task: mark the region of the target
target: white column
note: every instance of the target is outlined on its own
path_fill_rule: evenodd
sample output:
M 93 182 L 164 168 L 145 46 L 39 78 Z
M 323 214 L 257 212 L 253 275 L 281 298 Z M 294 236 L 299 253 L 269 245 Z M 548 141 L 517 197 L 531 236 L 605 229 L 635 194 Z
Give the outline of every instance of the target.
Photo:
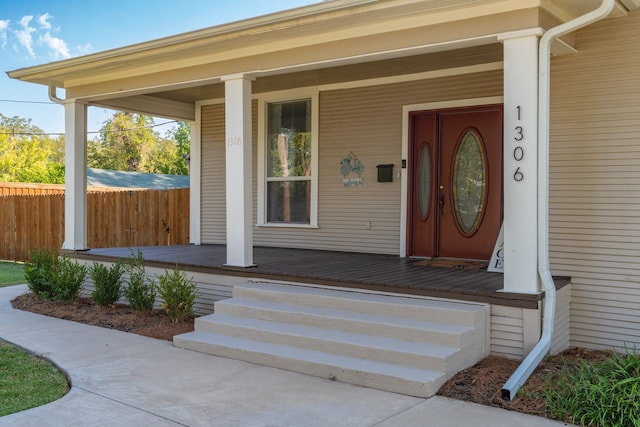
M 195 118 L 195 122 L 191 124 L 190 162 L 190 243 L 197 245 L 201 245 L 201 105 L 196 104 Z
M 226 205 L 227 265 L 243 267 L 253 266 L 252 203 L 252 170 L 251 83 L 252 79 L 243 75 L 225 76 L 225 114 L 226 136 Z
M 84 103 L 71 100 L 64 103 L 65 114 L 65 239 L 62 248 L 72 250 L 84 250 L 88 249 L 87 240 L 87 168 L 86 145 L 87 119 L 87 108 Z
M 504 292 L 535 293 L 540 291 L 537 269 L 537 165 L 538 59 L 538 39 L 543 30 L 537 28 L 503 35 L 500 39 L 504 46 L 504 235 Z

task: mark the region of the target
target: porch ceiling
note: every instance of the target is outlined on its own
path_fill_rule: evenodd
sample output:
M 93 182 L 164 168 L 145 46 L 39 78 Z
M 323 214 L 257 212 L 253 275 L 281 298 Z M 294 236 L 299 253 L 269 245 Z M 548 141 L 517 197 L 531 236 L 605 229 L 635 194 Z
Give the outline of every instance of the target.
M 11 78 L 66 89 L 66 96 L 87 101 L 93 104 L 143 112 L 155 115 L 193 120 L 193 102 L 202 99 L 220 98 L 222 87 L 219 83 L 222 76 L 240 73 L 258 77 L 253 89 L 260 92 L 262 86 L 277 85 L 277 76 L 283 74 L 311 82 L 311 76 L 318 71 L 411 57 L 415 58 L 434 53 L 496 44 L 497 34 L 535 27 L 547 27 L 571 18 L 594 7 L 600 0 L 330 0 L 308 6 L 85 56 L 8 72 Z M 617 15 L 639 6 L 640 0 L 618 0 Z M 165 105 L 159 105 L 164 100 L 173 101 Z

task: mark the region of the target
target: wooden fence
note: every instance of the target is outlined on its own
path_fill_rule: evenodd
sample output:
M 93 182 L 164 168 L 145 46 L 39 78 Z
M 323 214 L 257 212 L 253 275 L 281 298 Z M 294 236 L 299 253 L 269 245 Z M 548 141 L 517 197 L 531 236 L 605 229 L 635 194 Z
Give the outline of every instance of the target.
M 63 184 L 42 184 L 20 183 L 12 183 L 2 182 L 0 185 L 0 196 L 5 195 L 30 195 L 53 194 L 64 194 L 65 188 Z
M 155 246 L 185 244 L 189 243 L 189 189 L 175 189 L 171 190 L 154 190 L 87 193 L 87 216 L 88 244 L 90 248 L 113 247 Z M 0 195 L 0 259 L 22 261 L 28 260 L 30 252 L 37 249 L 60 249 L 64 239 L 64 194 L 43 194 L 41 195 Z

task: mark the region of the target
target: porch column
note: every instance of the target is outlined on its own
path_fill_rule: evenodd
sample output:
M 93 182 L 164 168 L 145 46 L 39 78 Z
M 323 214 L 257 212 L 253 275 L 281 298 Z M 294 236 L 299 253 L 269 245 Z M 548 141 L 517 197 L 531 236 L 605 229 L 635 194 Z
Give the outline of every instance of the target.
M 86 144 L 87 122 L 87 105 L 78 101 L 71 100 L 65 102 L 65 180 L 65 237 L 62 248 L 72 250 L 84 250 L 88 249 L 87 238 L 87 167 Z
M 190 164 L 189 172 L 190 178 L 190 229 L 189 233 L 190 239 L 190 243 L 197 245 L 201 245 L 201 178 L 202 180 L 201 169 L 201 106 L 197 104 L 195 108 L 195 115 L 196 121 L 191 123 Z
M 504 46 L 504 218 L 504 292 L 535 293 L 540 291 L 537 269 L 537 150 L 538 74 L 538 41 L 543 29 L 535 28 L 527 30 L 504 34 L 500 38 Z
M 251 85 L 252 79 L 243 75 L 224 76 L 225 88 L 226 163 L 226 218 L 227 250 L 227 266 L 249 267 L 253 265 L 252 210 L 252 153 L 251 100 Z

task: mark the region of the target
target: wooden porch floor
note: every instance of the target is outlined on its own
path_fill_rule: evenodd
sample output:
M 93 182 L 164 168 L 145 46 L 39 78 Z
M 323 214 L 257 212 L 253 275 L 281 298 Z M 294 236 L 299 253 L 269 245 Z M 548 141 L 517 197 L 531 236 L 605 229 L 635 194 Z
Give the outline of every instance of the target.
M 145 260 L 145 265 L 171 269 L 177 265 L 183 270 L 251 278 L 298 282 L 446 298 L 480 302 L 534 309 L 543 295 L 525 295 L 501 292 L 503 285 L 503 274 L 490 273 L 476 263 L 450 262 L 433 262 L 390 255 L 280 248 L 254 247 L 255 267 L 243 268 L 225 266 L 226 258 L 226 245 L 180 245 L 171 246 L 139 247 Z M 132 248 L 104 248 L 66 254 L 76 258 L 100 261 L 112 261 L 119 258 L 130 258 Z M 557 288 L 569 283 L 569 278 L 555 278 Z

